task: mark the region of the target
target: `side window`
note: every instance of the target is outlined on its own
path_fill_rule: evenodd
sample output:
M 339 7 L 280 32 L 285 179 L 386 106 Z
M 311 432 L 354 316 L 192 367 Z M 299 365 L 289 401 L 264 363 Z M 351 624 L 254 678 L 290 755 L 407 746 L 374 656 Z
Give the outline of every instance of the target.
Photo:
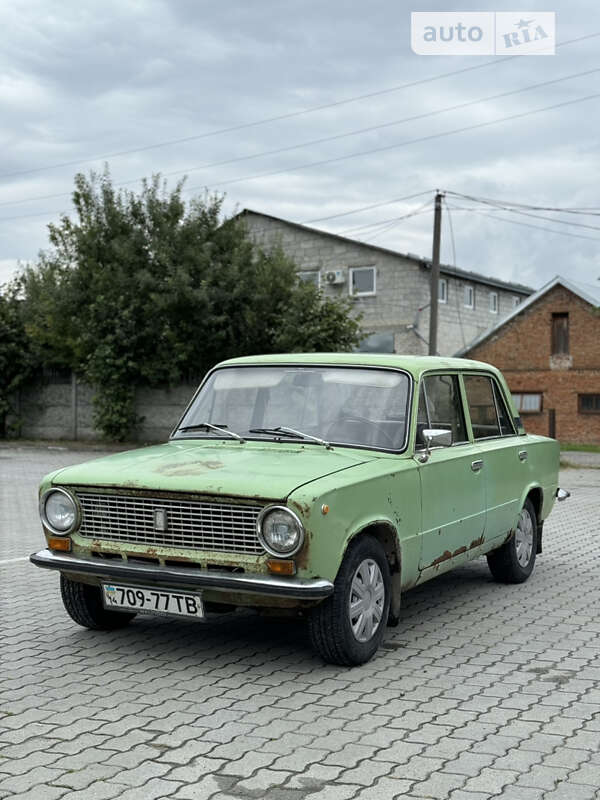
M 427 427 L 452 431 L 452 444 L 467 441 L 466 428 L 460 398 L 460 393 L 457 375 L 435 375 L 425 377 L 421 384 L 419 400 L 417 427 L 417 446 L 424 446 L 424 441 L 422 437 L 422 430 Z
M 500 436 L 501 432 L 494 397 L 492 378 L 476 375 L 464 375 L 466 395 L 475 440 L 490 437 Z
M 495 381 L 493 383 L 494 398 L 495 397 L 501 432 L 503 436 L 515 434 L 507 408 L 503 397 Z

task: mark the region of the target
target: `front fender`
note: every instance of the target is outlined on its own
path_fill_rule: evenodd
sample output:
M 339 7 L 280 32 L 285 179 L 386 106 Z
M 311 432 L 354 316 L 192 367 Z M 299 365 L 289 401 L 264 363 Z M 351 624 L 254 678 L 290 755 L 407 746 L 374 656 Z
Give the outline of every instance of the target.
M 353 468 L 346 476 L 332 475 L 293 492 L 287 503 L 301 516 L 306 532 L 306 545 L 297 558 L 298 574 L 304 577 L 320 577 L 334 581 L 349 543 L 354 537 L 371 528 L 386 531 L 393 540 L 402 575 L 402 583 L 409 585 L 417 578 L 420 519 L 421 515 L 420 488 L 416 466 L 411 460 L 382 459 Z

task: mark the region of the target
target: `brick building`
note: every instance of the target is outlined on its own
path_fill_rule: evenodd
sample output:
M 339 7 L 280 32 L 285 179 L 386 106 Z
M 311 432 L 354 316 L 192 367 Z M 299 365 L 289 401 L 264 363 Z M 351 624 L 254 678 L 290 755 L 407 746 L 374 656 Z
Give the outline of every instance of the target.
M 549 435 L 565 442 L 600 444 L 600 282 L 596 285 L 581 284 L 558 276 L 529 298 L 505 320 L 456 354 L 495 364 L 504 373 L 528 432 Z
M 426 354 L 428 350 L 430 279 L 431 260 L 414 255 L 401 253 L 246 209 L 240 213 L 252 238 L 266 250 L 279 246 L 297 264 L 301 278 L 316 282 L 326 295 L 332 297 L 352 296 L 356 308 L 363 316 L 363 329 L 370 334 L 360 348 L 374 352 L 399 352 L 407 354 Z M 496 279 L 448 265 L 442 265 L 439 292 L 438 350 L 441 355 L 450 355 L 495 325 L 533 292 L 529 287 Z

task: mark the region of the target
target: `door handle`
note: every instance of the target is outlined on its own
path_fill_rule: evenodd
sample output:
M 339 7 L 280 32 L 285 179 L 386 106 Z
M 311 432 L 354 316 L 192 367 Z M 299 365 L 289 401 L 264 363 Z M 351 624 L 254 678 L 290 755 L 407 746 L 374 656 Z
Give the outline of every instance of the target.
M 484 464 L 483 460 L 479 459 L 480 460 L 475 460 L 471 462 L 471 468 L 473 472 L 477 472 L 481 470 Z
M 520 452 L 519 450 L 518 456 L 520 461 L 524 461 L 527 460 L 528 454 L 526 450 L 521 450 Z

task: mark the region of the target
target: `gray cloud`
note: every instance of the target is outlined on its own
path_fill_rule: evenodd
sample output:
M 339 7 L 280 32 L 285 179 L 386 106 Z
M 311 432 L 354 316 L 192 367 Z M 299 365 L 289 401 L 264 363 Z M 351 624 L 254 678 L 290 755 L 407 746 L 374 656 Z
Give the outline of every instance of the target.
M 0 54 L 0 144 L 0 282 L 9 278 L 18 260 L 31 261 L 47 242 L 46 223 L 70 208 L 69 194 L 75 169 L 101 168 L 103 161 L 9 177 L 11 173 L 195 135 L 342 99 L 489 61 L 490 57 L 419 57 L 409 47 L 410 10 L 429 10 L 424 0 L 407 7 L 380 1 L 361 6 L 338 2 L 228 2 L 219 5 L 180 0 L 124 3 L 26 0 L 3 9 L 5 34 Z M 301 221 L 437 187 L 475 195 L 543 205 L 600 207 L 597 188 L 599 99 L 475 130 L 313 168 L 284 172 L 292 167 L 396 143 L 568 101 L 598 91 L 599 73 L 412 122 L 249 161 L 189 172 L 188 187 L 216 186 L 226 192 L 227 212 L 246 206 Z M 597 67 L 598 38 L 557 49 L 557 56 L 521 58 L 378 97 L 235 132 L 110 159 L 114 181 L 123 183 L 156 172 L 182 172 L 206 163 L 232 159 L 419 114 Z M 568 231 L 595 238 L 578 239 L 491 219 L 473 211 L 452 211 L 458 265 L 538 287 L 557 272 L 592 282 L 600 275 L 600 233 L 506 214 L 517 222 Z M 384 246 L 430 255 L 431 214 L 425 214 L 400 222 L 375 240 Z M 559 42 L 600 30 L 600 15 L 592 4 L 557 2 Z M 417 199 L 321 224 L 335 232 L 403 214 L 423 202 Z M 443 258 L 453 260 L 447 219 L 443 231 Z M 495 9 L 488 1 L 460 5 L 461 10 Z M 274 171 L 282 174 L 232 183 L 227 181 Z M 449 204 L 471 208 L 474 204 L 449 199 Z M 600 227 L 600 216 L 583 220 Z

